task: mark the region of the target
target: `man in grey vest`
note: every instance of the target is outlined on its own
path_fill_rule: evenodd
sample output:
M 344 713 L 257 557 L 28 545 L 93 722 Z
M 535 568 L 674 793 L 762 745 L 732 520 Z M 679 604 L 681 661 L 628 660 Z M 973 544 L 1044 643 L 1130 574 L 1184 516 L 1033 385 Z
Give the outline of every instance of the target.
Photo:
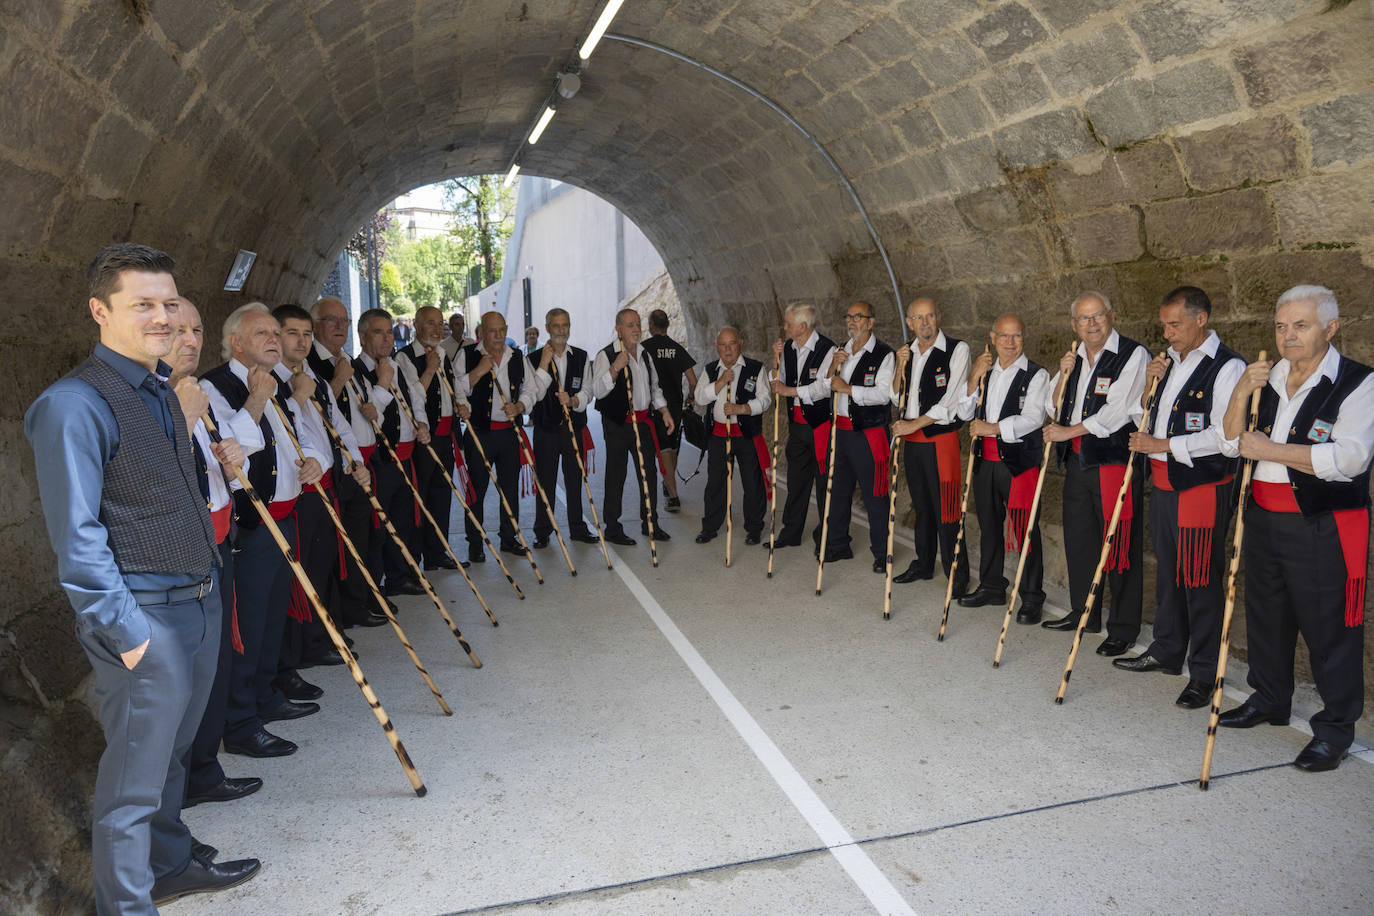
M 219 565 L 215 532 L 200 487 L 194 447 L 178 397 L 165 383 L 172 370 L 163 360 L 171 350 L 179 300 L 170 256 L 143 246 L 122 243 L 102 250 L 88 270 L 89 307 L 101 338 L 89 359 L 44 391 L 25 414 L 25 433 L 36 453 L 35 472 L 60 580 L 77 614 L 77 636 L 92 665 L 99 716 L 107 743 L 98 768 L 92 814 L 93 890 L 98 913 L 155 914 L 157 904 L 188 894 L 223 889 L 251 878 L 261 867 L 256 858 L 220 863 L 193 854 L 191 833 L 179 817 L 186 775 L 182 762 L 195 734 L 213 680 L 220 632 L 220 597 L 214 593 Z

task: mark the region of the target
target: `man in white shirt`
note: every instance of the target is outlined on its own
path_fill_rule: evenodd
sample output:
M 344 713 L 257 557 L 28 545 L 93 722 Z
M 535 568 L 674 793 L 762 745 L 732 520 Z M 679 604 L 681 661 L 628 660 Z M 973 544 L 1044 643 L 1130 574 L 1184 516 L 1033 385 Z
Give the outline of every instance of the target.
M 1041 428 L 1049 394 L 1048 372 L 1024 354 L 1025 325 L 1018 315 L 1008 314 L 998 317 L 989 335 L 995 354 L 986 351 L 974 361 L 958 407 L 960 419 L 970 420 L 970 435 L 977 438 L 972 488 L 980 529 L 980 565 L 978 589 L 958 600 L 963 607 L 1007 604 L 1007 582 L 1004 570 L 1005 550 L 1029 551 L 1019 585 L 1021 606 L 1016 617 L 1019 624 L 1039 623 L 1045 598 L 1043 586 L 1043 558 L 1038 520 L 1028 517 L 1039 477 L 1043 443 Z M 985 378 L 986 393 L 980 400 L 979 389 Z
M 1299 632 L 1308 646 L 1315 683 L 1325 707 L 1309 720 L 1314 737 L 1293 762 L 1298 768 L 1312 772 L 1336 769 L 1354 738 L 1354 724 L 1363 713 L 1363 627 L 1368 554 L 1370 464 L 1374 449 L 1374 369 L 1342 356 L 1331 343 L 1340 323 L 1336 296 L 1326 287 L 1303 285 L 1288 290 L 1278 300 L 1275 325 L 1278 361 L 1251 363 L 1237 384 L 1225 416 L 1225 453 L 1255 461 L 1251 503 L 1246 507 L 1244 547 L 1248 683 L 1254 692 L 1241 706 L 1220 715 L 1220 725 L 1245 729 L 1262 723 L 1287 724 L 1293 688 L 1293 659 Z M 1245 431 L 1251 393 L 1260 390 L 1257 430 Z
M 743 518 L 747 545 L 760 544 L 768 491 L 765 473 L 769 466 L 769 454 L 762 432 L 761 416 L 772 401 L 761 361 L 741 356 L 742 341 L 738 329 L 727 327 L 719 332 L 716 342 L 719 359 L 706 365 L 693 393 L 697 404 L 710 405 L 710 436 L 708 444 L 708 470 L 702 528 L 694 541 L 703 545 L 715 537 L 726 516 L 727 500 L 727 462 L 734 461 L 739 468 L 743 494 Z
M 788 416 L 787 465 L 787 497 L 783 508 L 781 526 L 774 543 L 775 548 L 800 546 L 813 490 L 817 509 L 817 520 L 812 532 L 813 547 L 818 549 L 821 533 L 832 404 L 826 380 L 830 374 L 835 342 L 816 331 L 817 308 L 810 304 L 797 304 L 787 310 L 784 317 L 784 330 L 788 340 L 774 343 L 773 352 L 779 366 L 779 374 L 771 384 L 772 395 L 786 398 L 783 407 Z
M 1215 331 L 1208 329 L 1211 303 L 1204 290 L 1186 285 L 1169 292 L 1158 311 L 1168 349 L 1147 365 L 1146 377 L 1160 382 L 1146 432 L 1131 433 L 1131 452 L 1148 455 L 1151 479 L 1150 522 L 1157 562 L 1156 607 L 1152 644 L 1138 657 L 1114 659 L 1113 665 L 1127 671 L 1179 674 L 1186 655 L 1190 679 L 1175 704 L 1193 710 L 1209 704 L 1214 686 L 1224 604 L 1224 565 L 1236 462 L 1222 454 L 1223 420 L 1233 390 L 1246 364 L 1240 355 L 1223 345 Z
M 528 375 L 532 380 L 533 451 L 539 484 L 552 504 L 561 463 L 569 534 L 572 540 L 595 544 L 599 541 L 583 519 L 581 467 L 586 465 L 586 450 L 592 446 L 587 428 L 586 411 L 591 396 L 585 391 L 590 367 L 587 351 L 568 344 L 571 327 L 569 312 L 555 307 L 545 315 L 550 342 L 528 354 Z M 533 547 L 547 548 L 555 524 L 542 500 L 537 502 Z M 582 451 L 581 466 L 575 449 Z

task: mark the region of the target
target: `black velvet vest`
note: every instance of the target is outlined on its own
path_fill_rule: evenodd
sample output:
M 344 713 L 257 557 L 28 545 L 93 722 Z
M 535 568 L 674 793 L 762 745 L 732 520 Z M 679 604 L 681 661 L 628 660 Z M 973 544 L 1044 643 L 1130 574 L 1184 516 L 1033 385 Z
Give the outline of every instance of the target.
M 566 377 L 559 379 L 556 362 L 550 361 L 550 372 L 556 379 L 530 412 L 536 428 L 551 429 L 562 428 L 565 424 L 563 409 L 556 396 L 560 390 L 571 396 L 579 394 L 587 382 L 588 355 L 586 351 L 570 345 L 566 349 Z M 581 429 L 587 422 L 585 412 L 570 409 L 568 413 L 572 420 L 574 429 Z M 532 366 L 538 367 L 543 358 L 544 350 L 551 345 L 547 344 L 531 354 Z
M 1172 406 L 1165 437 L 1184 435 L 1203 430 L 1209 425 L 1213 404 L 1215 381 L 1221 369 L 1231 360 L 1241 358 L 1239 354 L 1221 344 L 1215 357 L 1204 356 L 1189 378 Z M 1193 458 L 1193 467 L 1182 464 L 1170 453 L 1167 459 L 1169 485 L 1175 490 L 1186 490 L 1200 485 L 1213 484 L 1234 473 L 1239 461 L 1219 454 Z M 1154 430 L 1162 404 L 1157 398 L 1150 412 L 1148 431 Z M 1159 385 L 1161 391 L 1176 367 L 1171 359 L 1168 368 Z
M 922 374 L 916 389 L 918 397 L 917 416 L 922 416 L 945 396 L 949 386 L 957 381 L 951 378 L 950 361 L 955 347 L 963 341 L 946 335 L 946 348 L 942 350 L 932 348 L 923 368 Z M 926 436 L 933 436 L 958 430 L 962 426 L 962 422 L 957 421 L 952 423 L 942 424 L 933 424 L 925 428 Z M 911 366 L 914 371 L 916 355 L 913 347 Z M 913 380 L 908 378 L 908 385 Z
M 735 383 L 735 398 L 731 403 L 744 404 L 755 397 L 759 383 L 766 384 L 766 378 L 761 378 L 763 367 L 762 362 L 743 356 L 741 372 Z M 744 436 L 752 438 L 762 433 L 762 424 L 761 417 L 745 413 L 734 418 Z M 714 384 L 721 371 L 721 363 L 719 359 L 707 363 L 704 370 L 710 382 Z M 708 415 L 708 419 L 714 415 L 713 409 Z
M 1084 399 L 1082 418 L 1091 417 L 1105 405 L 1109 386 L 1115 382 L 1135 351 L 1143 345 L 1119 334 L 1119 350 L 1113 354 L 1103 349 L 1094 367 Z M 1082 436 L 1080 459 L 1083 467 L 1094 467 L 1104 464 L 1126 464 L 1131 455 L 1128 445 L 1130 435 L 1136 429 L 1128 422 L 1106 439 L 1088 435 Z M 1068 379 L 1058 419 L 1059 425 L 1068 426 L 1074 403 L 1074 394 L 1084 361 L 1081 356 L 1076 357 L 1074 367 Z M 1070 451 L 1070 443 L 1064 441 L 1056 446 L 1058 460 L 1062 465 Z
M 797 366 L 798 349 L 789 339 L 783 347 L 783 384 L 792 387 L 804 387 L 816 381 L 825 358 L 835 347 L 835 343 L 823 335 L 818 335 L 817 343 L 799 370 Z M 828 397 L 809 404 L 801 404 L 803 418 L 811 427 L 818 427 L 830 421 L 831 401 Z M 792 408 L 796 399 L 788 397 L 784 406 L 789 419 L 792 414 Z
M 1003 462 L 1014 477 L 1039 465 L 1044 443 L 1042 429 L 1037 429 L 1019 442 L 1013 443 L 998 439 L 997 446 Z M 1021 413 L 1029 386 L 1036 375 L 1043 367 L 1028 359 L 1026 369 L 1019 370 L 1008 389 L 998 414 L 1000 420 Z M 979 406 L 976 416 L 980 419 L 986 420 L 988 416 L 986 402 Z M 981 448 L 974 461 L 981 462 Z

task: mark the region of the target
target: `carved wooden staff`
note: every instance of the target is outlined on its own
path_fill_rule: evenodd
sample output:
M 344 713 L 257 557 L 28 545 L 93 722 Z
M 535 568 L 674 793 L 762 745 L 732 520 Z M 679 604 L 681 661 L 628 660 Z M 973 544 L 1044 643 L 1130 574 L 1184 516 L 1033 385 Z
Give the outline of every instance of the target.
M 235 468 L 234 475 L 285 557 L 292 571 L 339 654 L 344 660 L 352 676 L 382 728 L 406 775 L 417 797 L 424 797 L 427 791 L 391 721 L 353 655 L 334 625 L 317 593 L 266 505 L 256 492 L 241 468 Z M 214 422 L 207 411 L 201 418 L 213 442 L 222 441 Z
M 1054 444 L 1047 440 L 1044 444 L 1042 460 L 1025 531 L 1022 541 L 1018 564 L 992 665 L 996 670 L 999 666 L 1013 612 L 1018 596 L 1019 588 L 1030 549 L 1030 534 L 1037 522 L 1037 516 L 1048 466 Z M 1060 382 L 1055 397 L 1055 415 L 1058 416 L 1066 389 L 1068 375 L 1061 374 Z
M 375 420 L 371 420 L 378 443 L 382 444 L 391 456 L 407 486 L 410 490 L 417 506 L 436 533 L 446 552 L 455 563 L 463 578 L 494 626 L 500 625 L 449 543 L 447 533 L 442 528 L 424 503 L 415 483 L 405 471 L 398 454 L 384 435 L 380 427 Z M 409 411 L 409 407 L 393 390 L 393 396 Z
M 647 482 L 647 473 L 642 452 L 642 438 L 634 406 L 632 377 L 627 364 L 625 385 L 629 404 L 629 419 L 632 426 L 635 442 L 635 457 L 641 488 L 643 507 L 648 534 L 652 566 L 657 567 L 659 563 L 656 547 L 655 530 L 650 492 Z
M 777 485 L 777 474 L 780 434 L 780 413 L 782 402 L 786 399 L 780 396 L 775 396 L 773 416 L 773 438 L 770 469 L 771 483 L 769 548 L 767 571 L 767 578 L 773 578 L 773 570 L 776 535 Z M 781 381 L 781 357 L 775 357 L 774 370 Z
M 1055 701 L 1056 705 L 1062 705 L 1093 602 L 1100 596 L 1106 563 L 1116 536 L 1122 511 L 1130 488 L 1137 459 L 1133 454 L 1128 460 L 1116 503 L 1103 542 L 1099 559 L 1077 627 Z M 1154 398 L 1157 390 L 1159 378 L 1151 379 L 1143 415 L 1138 426 L 1137 432 L 1143 433 L 1147 428 Z
M 1198 789 L 1205 791 L 1209 789 L 1211 765 L 1215 744 L 1229 652 L 1230 629 L 1236 600 L 1237 582 L 1244 532 L 1244 516 L 1247 496 L 1252 478 L 1255 461 L 1245 460 L 1239 494 L 1237 521 L 1229 562 L 1226 599 L 1224 609 L 1216 677 L 1210 710 L 1204 754 Z M 1252 432 L 1257 426 L 1259 401 L 1263 386 L 1252 391 L 1247 429 Z M 1259 354 L 1259 362 L 1267 361 L 1267 352 L 1262 350 Z
M 368 569 L 348 534 L 329 496 L 319 483 L 314 483 L 309 486 L 318 495 L 340 538 L 348 550 L 374 597 L 378 606 L 388 620 L 416 668 L 436 699 L 445 715 L 452 715 L 452 711 L 422 663 Z M 306 456 L 285 412 L 275 398 L 269 401 L 276 410 L 300 460 L 304 462 Z
M 446 623 L 475 668 L 482 668 L 482 662 L 477 658 L 423 571 L 419 563 L 411 553 L 378 500 L 372 487 L 362 487 L 380 523 L 391 537 Z M 335 446 L 347 457 L 347 452 L 337 431 L 329 420 L 320 413 L 325 428 Z M 381 439 L 380 430 L 376 436 Z
M 725 544 L 725 566 L 730 568 L 731 562 L 732 533 L 733 529 L 732 519 L 733 471 L 733 447 L 730 432 L 733 417 L 726 415 L 726 433 L 724 451 L 727 474 L 727 491 L 726 495 L 727 511 L 725 525 L 726 529 Z
M 832 497 L 837 418 L 836 395 L 831 392 L 831 412 L 829 442 L 827 454 L 827 472 L 824 516 L 822 522 L 822 533 L 820 547 L 818 554 L 818 567 L 815 590 L 817 596 L 821 595 L 825 558 L 828 551 L 828 523 Z M 832 371 L 831 379 L 839 376 L 842 365 L 835 365 Z M 853 494 L 846 494 L 846 499 L 851 499 Z
M 573 443 L 574 453 L 593 520 L 593 527 L 597 534 L 598 539 L 608 570 L 613 568 L 597 513 L 588 479 L 587 471 L 582 456 L 581 442 L 577 431 L 573 424 L 570 411 L 566 404 L 561 404 L 567 426 Z
M 981 437 L 970 436 L 970 451 L 965 475 L 962 487 L 959 522 L 943 607 L 941 623 L 936 641 L 942 642 L 945 636 L 950 608 L 953 596 L 953 584 L 962 555 L 965 538 L 965 522 L 977 448 Z M 986 375 L 979 383 L 978 407 L 981 408 L 987 392 Z
M 549 516 L 550 523 L 561 548 L 571 575 L 576 576 L 577 572 L 570 555 L 565 539 L 557 522 L 553 507 L 539 479 L 532 450 L 528 447 L 520 429 L 512 424 L 511 430 L 517 441 L 518 449 L 524 456 L 529 466 L 536 492 Z M 503 407 L 510 402 L 500 383 L 493 374 L 493 383 Z
M 895 532 L 895 500 L 899 461 L 898 444 L 900 437 L 894 434 L 891 438 L 889 451 L 891 467 L 889 486 L 889 514 L 886 547 L 885 576 L 885 588 L 882 620 L 890 620 L 894 562 L 893 561 L 893 547 Z M 904 369 L 899 384 L 900 392 L 897 416 L 903 419 L 910 387 L 907 382 L 908 374 Z
M 468 435 L 475 445 L 485 468 L 489 479 L 495 486 L 500 503 L 510 521 L 538 583 L 542 585 L 544 581 L 533 554 L 520 528 L 518 513 L 510 506 L 477 434 L 472 428 L 469 421 Z M 441 381 L 448 390 L 452 403 L 457 404 L 457 398 L 445 377 L 440 373 Z M 491 546 L 490 539 L 486 537 L 485 531 L 472 514 L 473 521 L 483 533 L 483 538 L 490 550 Z M 509 573 L 496 550 L 492 552 L 510 579 Z M 408 414 L 412 414 L 412 423 L 414 423 L 413 412 L 408 404 L 403 403 Z M 493 369 L 493 383 L 495 383 L 494 367 Z

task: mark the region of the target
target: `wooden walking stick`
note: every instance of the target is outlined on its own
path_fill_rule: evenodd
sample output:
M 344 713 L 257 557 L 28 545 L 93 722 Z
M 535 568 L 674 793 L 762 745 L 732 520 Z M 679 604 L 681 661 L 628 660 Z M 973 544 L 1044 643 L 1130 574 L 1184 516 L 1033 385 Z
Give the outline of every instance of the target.
M 779 424 L 781 405 L 785 398 L 775 396 L 773 416 L 773 438 L 770 469 L 771 481 L 769 551 L 767 569 L 767 578 L 773 578 L 773 570 L 776 534 L 777 484 L 777 472 L 780 436 Z M 774 371 L 778 373 L 781 380 L 781 360 L 775 358 Z
M 446 623 L 475 668 L 482 668 L 482 662 L 477 658 L 423 571 L 419 563 L 412 555 L 379 502 L 372 487 L 368 486 L 362 488 L 369 500 L 378 520 L 391 537 Z M 325 428 L 335 446 L 339 448 L 347 461 L 347 452 L 343 445 L 338 433 L 329 419 L 320 413 Z M 360 568 L 365 564 L 359 559 L 358 564 Z
M 427 791 L 390 719 L 343 638 L 334 625 L 317 593 L 263 500 L 256 492 L 241 468 L 235 468 L 234 475 L 286 559 L 293 573 L 339 654 L 343 659 L 392 747 L 417 797 L 424 797 Z M 212 441 L 217 443 L 222 441 L 214 421 L 207 411 L 201 418 Z
M 828 459 L 824 516 L 822 522 L 822 533 L 819 553 L 815 592 L 817 596 L 821 596 L 825 558 L 828 551 L 828 526 L 832 497 L 834 461 L 835 455 L 837 417 L 836 396 L 832 391 L 831 398 L 831 412 L 829 442 L 827 454 Z M 838 377 L 841 366 L 837 366 L 832 371 L 832 379 Z M 846 498 L 852 498 L 852 494 L 846 494 Z
M 416 668 L 436 699 L 445 715 L 451 716 L 452 712 L 424 666 L 370 573 L 345 528 L 329 496 L 318 482 L 309 486 L 318 495 L 342 542 L 349 551 L 383 614 L 388 620 Z M 306 456 L 288 418 L 277 401 L 273 398 L 270 402 L 276 410 L 300 460 L 304 462 Z
M 895 496 L 899 462 L 897 445 L 900 437 L 894 434 L 891 438 L 889 453 L 891 465 L 889 488 L 889 515 L 886 545 L 885 580 L 885 591 L 882 620 L 890 620 L 894 562 L 893 547 L 895 532 Z M 903 418 L 910 387 L 907 381 L 908 374 L 904 369 L 899 385 L 901 392 L 899 397 L 898 418 Z
M 447 535 L 424 503 L 415 483 L 404 471 L 400 458 L 394 448 L 386 438 L 375 420 L 369 420 L 375 431 L 377 441 L 383 445 L 394 461 L 413 497 L 418 508 L 437 534 L 446 552 L 456 565 L 463 578 L 494 626 L 500 625 L 461 562 L 457 557 L 449 543 Z
M 494 482 L 501 506 L 509 519 L 538 583 L 542 585 L 544 580 L 531 550 L 520 527 L 518 513 L 511 506 L 506 497 L 478 435 L 471 428 L 471 422 L 469 422 L 468 436 L 475 445 L 488 475 L 488 479 Z M 441 374 L 440 378 L 448 389 L 453 403 L 458 403 L 447 380 Z M 482 528 L 485 542 L 490 548 L 490 541 Z M 504 564 L 500 559 L 498 552 L 492 551 L 504 569 Z M 408 413 L 412 413 L 410 406 L 405 404 Z M 493 373 L 493 384 L 496 378 Z M 477 524 L 474 513 L 473 520 Z
M 557 523 L 554 509 L 539 479 L 532 449 L 528 447 L 520 429 L 512 425 L 511 430 L 517 441 L 518 449 L 525 457 L 529 466 L 537 495 L 549 516 L 551 526 L 560 546 L 571 575 L 576 577 L 577 571 L 572 560 L 565 540 Z M 510 402 L 497 379 L 493 375 L 493 383 L 503 407 Z M 522 545 L 524 540 L 521 534 Z M 527 544 L 525 549 L 529 551 Z
M 965 537 L 965 522 L 977 448 L 981 437 L 970 436 L 970 452 L 962 488 L 959 523 L 943 608 L 940 628 L 936 640 L 942 642 L 945 636 L 951 603 L 953 598 L 953 584 L 963 552 Z M 979 383 L 978 407 L 981 408 L 987 393 L 987 380 L 986 375 Z
M 642 439 L 633 399 L 633 386 L 630 372 L 627 365 L 625 382 L 629 406 L 629 420 L 632 426 L 635 440 L 635 450 L 636 466 L 639 472 L 643 505 L 650 546 L 652 566 L 657 567 L 659 563 L 656 547 L 655 529 L 650 492 L 647 482 L 647 473 L 642 452 Z
M 725 565 L 728 569 L 731 565 L 732 532 L 733 528 L 732 520 L 733 470 L 733 446 L 730 434 L 731 424 L 731 417 L 727 414 L 726 425 L 727 435 L 726 433 L 724 450 L 727 474 L 727 480 L 726 507 L 727 511 L 725 523 L 726 530 L 725 543 Z
M 1030 548 L 1030 534 L 1037 522 L 1037 516 L 1048 466 L 1054 444 L 1046 440 L 1044 446 L 1042 460 L 1026 527 L 1026 533 L 1023 538 L 1015 578 L 1011 586 L 1008 603 L 992 665 L 995 669 L 999 667 L 1009 627 Z M 1058 416 L 1066 390 L 1068 376 L 1061 373 L 1061 378 L 1055 397 L 1055 414 Z
M 588 475 L 582 456 L 582 450 L 577 431 L 573 424 L 570 412 L 566 404 L 561 404 L 569 432 L 572 439 L 575 456 L 593 520 L 593 527 L 597 533 L 598 539 L 608 570 L 613 568 L 595 506 L 588 480 Z
M 1122 512 L 1130 487 L 1136 462 L 1136 456 L 1132 455 L 1128 460 L 1113 512 L 1103 540 L 1100 556 L 1076 630 L 1059 688 L 1054 701 L 1057 705 L 1062 705 L 1093 602 L 1100 597 L 1106 564 L 1116 536 Z M 1136 431 L 1143 433 L 1147 428 L 1154 398 L 1158 387 L 1159 378 L 1154 378 L 1151 382 L 1147 396 L 1145 410 Z
M 1204 754 L 1199 784 L 1199 790 L 1207 791 L 1209 787 L 1211 765 L 1215 744 L 1229 652 L 1230 631 L 1236 599 L 1238 573 L 1243 542 L 1245 505 L 1253 474 L 1255 461 L 1245 460 L 1242 475 L 1235 532 L 1229 562 L 1226 599 L 1224 607 L 1216 677 L 1209 717 Z M 1259 402 L 1263 385 L 1252 392 L 1246 431 L 1252 431 L 1257 427 Z M 1259 354 L 1259 362 L 1267 361 L 1267 352 L 1262 350 Z

